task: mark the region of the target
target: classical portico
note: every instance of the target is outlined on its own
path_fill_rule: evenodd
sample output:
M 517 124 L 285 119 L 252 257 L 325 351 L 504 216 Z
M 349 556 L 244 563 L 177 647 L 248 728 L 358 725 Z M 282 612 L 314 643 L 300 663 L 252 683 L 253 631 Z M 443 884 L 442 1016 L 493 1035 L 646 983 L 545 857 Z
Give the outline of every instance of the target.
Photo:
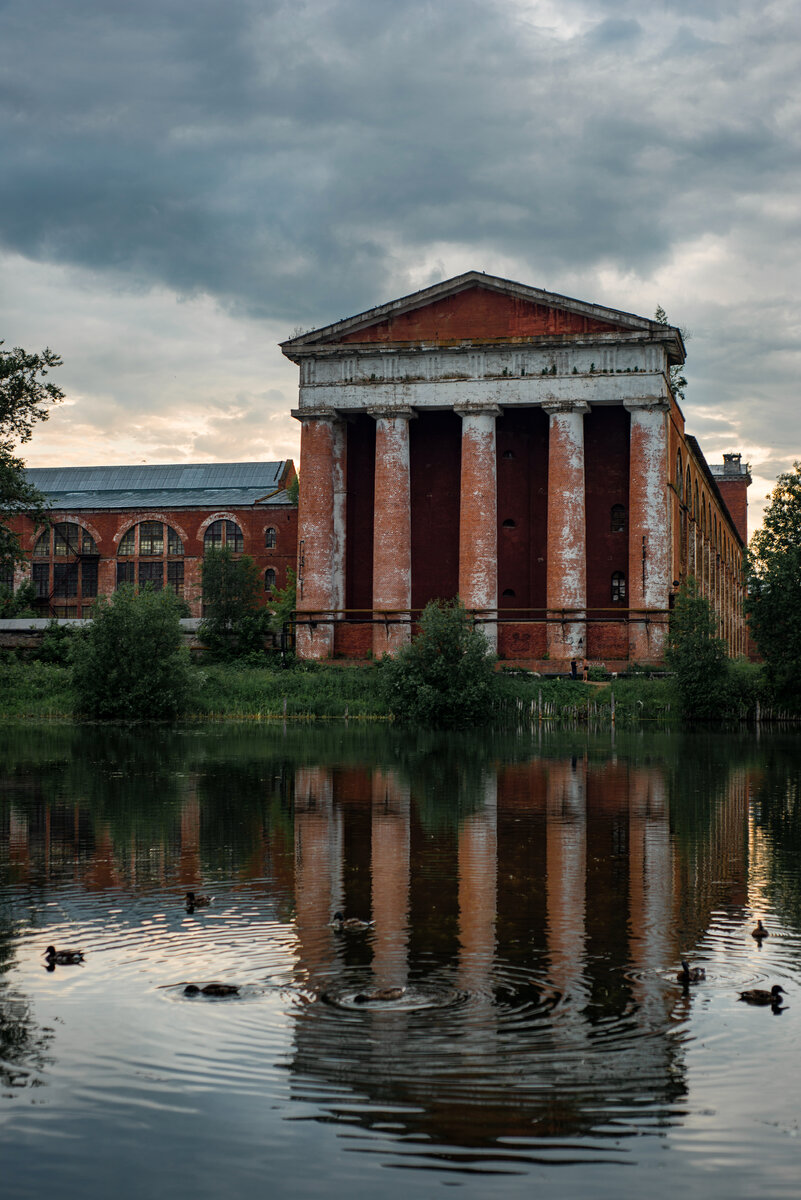
M 328 657 L 334 653 L 393 652 L 410 637 L 413 622 L 428 599 L 458 595 L 502 654 L 563 664 L 603 647 L 602 624 L 616 658 L 660 659 L 672 578 L 669 504 L 670 423 L 677 411 L 668 382 L 670 365 L 684 360 L 680 331 L 654 321 L 471 272 L 284 343 L 281 350 L 301 368 L 297 417 L 302 424 L 298 575 L 299 649 L 306 657 Z

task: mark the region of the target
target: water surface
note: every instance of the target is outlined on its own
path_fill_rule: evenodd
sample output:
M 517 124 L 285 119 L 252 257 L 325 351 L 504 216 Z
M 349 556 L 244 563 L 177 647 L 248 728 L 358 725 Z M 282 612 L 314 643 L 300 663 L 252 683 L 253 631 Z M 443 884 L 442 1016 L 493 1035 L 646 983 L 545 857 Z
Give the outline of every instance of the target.
M 528 1196 L 540 1182 L 557 1196 L 650 1194 L 797 1196 L 801 1023 L 799 745 L 796 737 L 534 731 L 510 735 L 412 736 L 381 728 L 255 726 L 249 723 L 168 730 L 26 725 L 0 728 L 0 1193 L 27 1199 L 52 1189 L 67 1197 L 218 1195 L 399 1196 L 457 1186 L 466 1195 Z M 783 1012 L 740 1003 L 739 990 L 774 983 L 786 988 Z M 42 951 L 48 945 L 81 947 L 86 964 L 46 969 Z M 215 980 L 240 986 L 232 998 L 186 997 L 184 985 Z M 368 931 L 339 933 L 329 925 L 336 910 L 375 921 Z M 706 969 L 705 982 L 685 990 L 675 980 L 683 956 Z M 388 987 L 405 989 L 397 1001 L 358 1004 L 355 996 Z M 188 889 L 215 895 L 211 907 L 185 910 Z M 771 932 L 762 944 L 749 935 L 759 915 Z

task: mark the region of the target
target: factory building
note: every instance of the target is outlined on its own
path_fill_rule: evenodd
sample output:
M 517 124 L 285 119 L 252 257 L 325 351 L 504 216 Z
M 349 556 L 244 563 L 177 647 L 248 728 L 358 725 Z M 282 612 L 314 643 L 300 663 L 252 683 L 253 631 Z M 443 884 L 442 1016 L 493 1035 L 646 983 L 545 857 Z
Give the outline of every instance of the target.
M 227 546 L 236 554 L 248 554 L 256 561 L 263 583 L 263 601 L 268 604 L 276 589 L 287 585 L 287 568 L 294 567 L 297 541 L 297 509 L 287 490 L 296 476 L 293 462 L 273 462 L 47 468 L 27 469 L 26 478 L 45 495 L 51 509 L 49 527 L 36 529 L 25 517 L 15 521 L 29 562 L 15 574 L 16 587 L 30 574 L 42 615 L 63 618 L 88 618 L 97 595 L 110 594 L 122 583 L 173 589 L 186 603 L 191 617 L 202 616 L 202 561 L 207 549 Z
M 410 638 L 416 617 L 430 599 L 460 596 L 502 658 L 558 671 L 577 658 L 622 668 L 632 662 L 659 663 L 664 655 L 670 605 L 683 578 L 694 574 L 712 603 L 732 655 L 747 650 L 742 605 L 748 469 L 735 454 L 711 471 L 696 441 L 685 433 L 684 418 L 670 385 L 670 368 L 684 363 L 681 331 L 667 324 L 475 272 L 470 272 L 283 343 L 282 351 L 300 367 L 301 483 L 298 529 L 298 650 L 310 658 L 391 653 Z

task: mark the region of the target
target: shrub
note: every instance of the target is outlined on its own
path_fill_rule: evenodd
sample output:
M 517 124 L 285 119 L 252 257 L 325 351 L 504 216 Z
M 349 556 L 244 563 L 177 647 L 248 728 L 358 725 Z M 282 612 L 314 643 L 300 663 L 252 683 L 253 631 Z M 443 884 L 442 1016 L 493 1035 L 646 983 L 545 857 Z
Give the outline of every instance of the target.
M 179 606 L 171 588 L 156 592 L 147 587 L 138 593 L 127 584 L 114 593 L 111 600 L 101 596 L 95 604 L 93 625 L 75 636 L 71 649 L 72 679 L 78 710 L 82 715 L 103 719 L 174 718 L 186 709 L 190 688 L 189 654 L 181 645 Z
M 259 606 L 261 583 L 258 567 L 250 555 L 235 556 L 229 547 L 207 551 L 203 562 L 202 575 L 204 618 L 199 631 L 202 640 L 215 659 L 226 659 L 253 655 L 263 651 L 265 636 L 268 632 L 270 614 Z
M 0 618 L 6 619 L 36 617 L 36 593 L 33 583 L 29 579 L 24 581 L 14 593 L 12 588 L 0 584 Z
M 398 720 L 435 728 L 452 728 L 490 721 L 495 687 L 494 657 L 486 639 L 458 600 L 430 602 L 423 611 L 418 635 L 392 659 L 385 659 L 382 668 L 382 693 L 390 710 Z
M 726 643 L 717 634 L 717 624 L 708 601 L 700 594 L 696 578 L 690 577 L 680 590 L 670 618 L 669 647 L 666 657 L 667 664 L 675 673 L 682 716 L 695 719 L 714 719 L 724 715 L 728 702 L 728 680 Z

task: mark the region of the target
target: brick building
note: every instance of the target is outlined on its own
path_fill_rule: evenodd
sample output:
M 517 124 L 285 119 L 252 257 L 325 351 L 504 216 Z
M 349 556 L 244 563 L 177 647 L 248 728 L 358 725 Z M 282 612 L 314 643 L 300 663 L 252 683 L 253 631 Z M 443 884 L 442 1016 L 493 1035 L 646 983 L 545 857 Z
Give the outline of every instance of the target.
M 202 616 L 201 574 L 203 555 L 208 548 L 225 546 L 254 557 L 263 580 L 265 604 L 276 587 L 285 587 L 287 567 L 294 567 L 297 541 L 297 509 L 286 490 L 296 476 L 293 462 L 287 460 L 273 463 L 192 464 L 28 469 L 27 478 L 45 495 L 51 507 L 51 527 L 36 532 L 28 519 L 16 523 L 29 563 L 15 574 L 16 587 L 30 574 L 43 615 L 62 617 L 88 617 L 96 595 L 112 593 L 120 583 L 151 584 L 158 590 L 169 585 L 187 602 L 191 616 Z
M 309 657 L 390 652 L 409 638 L 414 617 L 431 598 L 459 596 L 479 617 L 501 657 L 560 669 L 577 656 L 621 666 L 630 661 L 659 662 L 663 657 L 670 600 L 684 576 L 695 574 L 713 605 L 732 654 L 746 650 L 741 600 L 747 486 L 751 480 L 736 454 L 715 474 L 708 466 L 669 387 L 670 368 L 685 361 L 681 331 L 655 321 L 471 272 L 283 343 L 282 352 L 300 367 L 299 419 L 302 425 L 298 563 L 299 652 Z

